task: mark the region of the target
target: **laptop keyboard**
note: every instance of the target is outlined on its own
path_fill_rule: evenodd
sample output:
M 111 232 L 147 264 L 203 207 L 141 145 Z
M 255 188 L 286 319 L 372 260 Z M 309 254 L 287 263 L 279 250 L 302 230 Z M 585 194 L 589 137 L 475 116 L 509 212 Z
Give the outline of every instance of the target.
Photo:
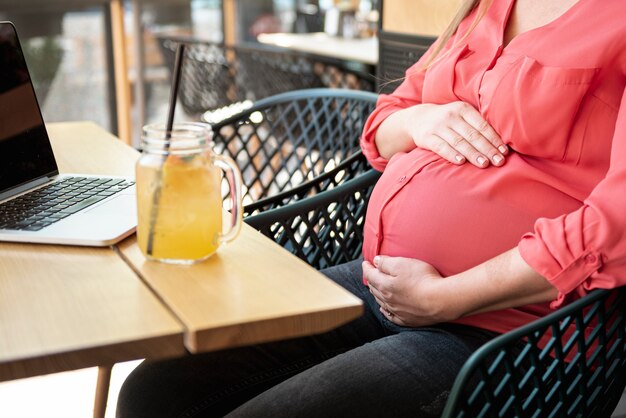
M 0 229 L 36 231 L 48 226 L 64 218 L 111 196 L 120 191 L 132 186 L 134 182 L 122 179 L 77 177 L 68 177 L 4 203 L 0 204 Z

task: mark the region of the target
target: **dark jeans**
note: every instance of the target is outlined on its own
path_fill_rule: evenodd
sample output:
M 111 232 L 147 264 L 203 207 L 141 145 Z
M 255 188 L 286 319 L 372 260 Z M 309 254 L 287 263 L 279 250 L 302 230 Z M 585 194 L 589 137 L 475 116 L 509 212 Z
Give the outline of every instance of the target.
M 462 365 L 472 352 L 496 334 L 467 326 L 449 324 L 420 328 L 406 328 L 395 325 L 382 316 L 374 299 L 362 282 L 360 260 L 325 270 L 325 274 L 363 300 L 365 305 L 365 315 L 350 323 L 324 334 L 156 362 L 145 362 L 132 372 L 122 387 L 118 402 L 117 416 L 121 418 L 160 417 L 218 417 L 226 415 L 236 417 L 439 417 L 453 382 Z

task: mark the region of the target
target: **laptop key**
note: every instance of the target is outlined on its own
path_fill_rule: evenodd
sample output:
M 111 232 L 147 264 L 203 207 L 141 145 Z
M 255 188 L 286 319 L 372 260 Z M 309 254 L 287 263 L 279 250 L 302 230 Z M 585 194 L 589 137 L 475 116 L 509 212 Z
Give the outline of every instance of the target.
M 58 213 L 63 213 L 72 214 L 77 212 L 102 200 L 106 198 L 106 196 L 93 196 L 89 198 L 80 203 L 76 204 L 64 209 Z
M 28 226 L 35 222 L 35 221 L 24 220 L 16 223 L 15 222 L 15 226 L 19 228 Z
M 63 204 L 69 206 L 79 203 L 85 199 L 81 197 L 73 197 L 63 202 Z
M 94 181 L 93 184 L 102 184 L 107 183 L 113 179 L 98 179 Z
M 55 221 L 58 220 L 62 219 L 70 215 L 70 213 L 60 212 L 58 212 L 48 216 L 46 219 L 55 220 Z
M 117 185 L 124 182 L 126 180 L 122 179 L 114 179 L 104 185 L 108 186 L 112 186 Z
M 40 230 L 45 226 L 41 225 L 30 225 L 25 227 L 19 228 L 19 229 L 27 231 L 36 231 Z

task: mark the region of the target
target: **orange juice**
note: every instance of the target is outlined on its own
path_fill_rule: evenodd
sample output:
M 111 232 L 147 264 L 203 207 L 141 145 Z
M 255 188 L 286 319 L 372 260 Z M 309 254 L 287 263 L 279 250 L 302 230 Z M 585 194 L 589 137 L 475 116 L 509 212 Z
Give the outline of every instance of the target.
M 142 252 L 151 258 L 167 261 L 194 261 L 203 259 L 214 253 L 220 244 L 220 237 L 222 233 L 222 200 L 220 191 L 221 173 L 219 168 L 213 166 L 209 158 L 202 154 L 180 156 L 176 155 L 156 156 L 137 167 L 136 175 L 138 216 L 137 239 Z M 150 228 L 153 233 L 150 252 L 148 249 Z
M 162 124 L 145 125 L 142 131 L 142 154 L 136 165 L 137 208 L 138 212 L 137 239 L 140 249 L 147 258 L 164 262 L 188 264 L 204 260 L 216 251 L 220 245 L 234 240 L 238 236 L 242 223 L 242 210 L 241 195 L 242 183 L 240 170 L 232 158 L 214 153 L 211 140 L 212 134 L 210 126 L 200 123 L 184 122 L 167 127 Z M 222 231 L 222 214 L 221 177 L 223 172 L 228 183 L 232 208 L 228 232 Z

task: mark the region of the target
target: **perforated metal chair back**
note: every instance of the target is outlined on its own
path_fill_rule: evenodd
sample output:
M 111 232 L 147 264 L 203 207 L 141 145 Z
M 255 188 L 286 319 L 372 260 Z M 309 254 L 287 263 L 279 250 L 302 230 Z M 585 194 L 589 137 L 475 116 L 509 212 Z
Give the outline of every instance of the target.
M 236 82 L 236 76 L 235 64 L 228 54 L 233 49 L 223 44 L 204 42 L 191 42 L 187 38 L 165 37 L 157 37 L 160 48 L 166 65 L 170 70 L 170 75 L 173 70 L 176 50 L 179 44 L 183 42 L 190 45 L 185 51 L 178 94 L 178 99 L 185 113 L 199 117 L 205 111 L 223 107 L 244 100 L 245 95 Z
M 179 89 L 179 100 L 185 112 L 189 115 L 198 117 L 205 112 L 246 100 L 256 101 L 274 95 L 295 90 L 323 87 L 375 91 L 375 76 L 359 70 L 349 68 L 340 60 L 253 43 L 242 43 L 235 45 L 228 45 L 204 41 L 191 37 L 158 35 L 157 38 L 165 63 L 169 69 L 173 71 L 176 47 L 181 43 L 187 45 Z
M 360 90 L 373 92 L 375 88 L 375 74 L 368 74 L 365 70 L 351 67 L 341 60 L 297 51 L 292 51 L 260 44 L 242 43 L 234 46 L 239 63 L 238 80 L 243 88 L 256 99 L 283 92 L 299 89 L 322 87 Z
M 240 44 L 235 46 L 237 62 L 237 72 L 236 79 L 239 86 L 243 91 L 247 99 L 254 101 L 281 93 L 301 89 L 325 87 L 321 75 L 317 70 L 316 63 L 307 56 L 287 51 L 255 44 Z
M 377 96 L 373 93 L 352 90 L 323 88 L 296 91 L 273 96 L 259 101 L 253 107 L 213 125 L 215 148 L 217 152 L 231 156 L 238 163 L 244 182 L 244 203 L 247 215 L 281 205 L 335 186 L 365 171 L 368 166 L 360 151 L 359 142 L 365 122 L 375 106 Z
M 443 417 L 559 417 L 604 418 L 609 417 L 619 401 L 626 383 L 626 286 L 612 291 L 597 290 L 584 298 L 528 325 L 505 334 L 484 345 L 469 358 L 456 380 L 448 400 Z
M 435 38 L 416 35 L 409 35 L 381 30 L 379 33 L 379 46 L 380 57 L 377 70 L 378 80 L 378 92 L 388 94 L 394 91 L 405 78 L 405 73 L 408 68 L 417 62 L 435 40 Z
M 315 268 L 321 269 L 347 262 L 360 257 L 363 239 L 363 227 L 369 198 L 380 173 L 370 169 L 330 190 L 324 191 L 311 197 L 260 213 L 246 218 L 246 222 Z

